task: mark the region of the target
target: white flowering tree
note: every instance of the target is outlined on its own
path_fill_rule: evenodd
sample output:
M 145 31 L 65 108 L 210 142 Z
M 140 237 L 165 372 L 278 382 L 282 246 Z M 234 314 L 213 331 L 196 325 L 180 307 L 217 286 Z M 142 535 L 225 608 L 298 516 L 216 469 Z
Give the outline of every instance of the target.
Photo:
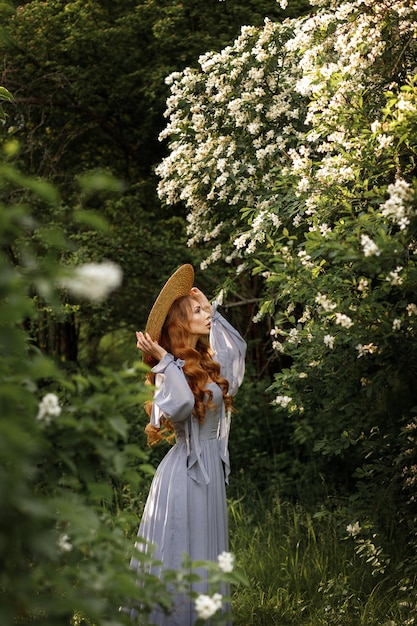
M 277 372 L 272 390 L 277 411 L 285 411 L 293 424 L 292 444 L 305 464 L 305 476 L 311 486 L 324 471 L 328 487 L 346 485 L 373 519 L 385 527 L 387 538 L 395 520 L 413 527 L 414 511 L 409 495 L 411 455 L 405 462 L 405 435 L 415 425 L 415 377 L 417 369 L 416 173 L 417 115 L 416 60 L 417 4 L 410 0 L 311 0 L 312 15 L 277 23 L 266 20 L 263 28 L 244 27 L 232 47 L 200 57 L 199 67 L 170 76 L 171 92 L 167 107 L 168 124 L 161 136 L 170 140 L 170 154 L 158 167 L 160 197 L 169 203 L 184 202 L 187 208 L 190 245 L 210 242 L 211 251 L 204 265 L 226 260 L 237 273 L 250 271 L 264 278 L 263 300 L 257 318 L 271 316 L 271 341 L 276 354 L 289 365 Z M 353 488 L 353 472 L 363 481 Z M 404 530 L 404 542 L 415 538 Z

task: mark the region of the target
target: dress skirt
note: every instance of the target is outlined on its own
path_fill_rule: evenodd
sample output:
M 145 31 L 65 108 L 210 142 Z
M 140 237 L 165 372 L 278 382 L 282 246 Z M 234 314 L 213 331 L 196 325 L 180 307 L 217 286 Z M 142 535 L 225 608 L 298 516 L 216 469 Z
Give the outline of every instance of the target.
M 163 563 L 163 569 L 181 570 L 184 554 L 188 555 L 192 561 L 200 560 L 217 562 L 218 556 L 221 552 L 229 550 L 228 535 L 228 525 L 224 467 L 220 453 L 220 443 L 217 435 L 219 416 L 219 410 L 209 410 L 203 424 L 199 424 L 199 437 L 201 449 L 200 462 L 205 470 L 205 480 L 197 480 L 188 469 L 189 452 L 184 433 L 178 428 L 176 442 L 158 466 L 152 482 L 137 535 L 148 543 L 137 542 L 136 546 L 138 550 L 147 550 L 151 544 L 154 548 L 152 554 L 153 558 Z M 194 602 L 188 594 L 175 596 L 175 603 L 171 613 L 167 616 L 157 605 L 152 612 L 148 623 L 157 626 L 192 626 L 197 618 L 194 608 Z M 192 585 L 192 589 L 200 593 L 209 593 L 208 584 L 204 580 L 204 572 L 198 571 L 203 580 Z M 134 557 L 131 562 L 131 567 L 136 570 L 140 567 L 138 562 Z M 226 585 L 220 591 L 224 596 L 230 593 Z M 160 569 L 153 567 L 151 572 L 160 577 Z M 224 610 L 230 611 L 230 607 L 225 605 Z

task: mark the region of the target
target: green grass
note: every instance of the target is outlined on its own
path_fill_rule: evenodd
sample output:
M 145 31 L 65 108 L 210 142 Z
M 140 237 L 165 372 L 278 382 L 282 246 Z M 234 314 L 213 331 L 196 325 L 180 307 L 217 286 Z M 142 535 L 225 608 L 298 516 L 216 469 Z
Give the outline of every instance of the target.
M 392 573 L 388 576 L 373 572 L 371 564 L 355 553 L 353 540 L 347 538 L 344 521 L 336 514 L 313 516 L 299 506 L 276 499 L 267 506 L 260 495 L 255 499 L 252 494 L 250 501 L 246 498 L 229 503 L 230 519 L 231 550 L 236 556 L 237 564 L 245 573 L 250 583 L 249 587 L 234 588 L 232 602 L 235 626 L 401 626 L 417 624 L 417 615 L 409 601 L 400 603 L 399 582 Z

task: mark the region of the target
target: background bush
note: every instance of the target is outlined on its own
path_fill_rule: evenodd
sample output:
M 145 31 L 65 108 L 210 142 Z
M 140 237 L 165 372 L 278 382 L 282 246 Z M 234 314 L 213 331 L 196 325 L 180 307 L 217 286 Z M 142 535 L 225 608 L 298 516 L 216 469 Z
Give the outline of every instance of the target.
M 128 483 L 133 493 L 139 492 L 151 469 L 146 448 L 136 444 L 140 408 L 147 394 L 142 383 L 143 366 L 132 358 L 120 371 L 102 367 L 95 373 L 68 370 L 66 366 L 42 354 L 26 330 L 37 315 L 36 296 L 59 316 L 61 307 L 58 283 L 62 275 L 61 257 L 70 246 L 59 234 L 33 217 L 30 211 L 31 193 L 36 194 L 36 202 L 59 204 L 58 190 L 45 182 L 25 177 L 3 158 L 0 173 L 1 186 L 15 192 L 16 202 L 1 206 L 1 285 L 0 446 L 2 462 L 0 472 L 0 621 L 4 626 L 37 622 L 43 624 L 69 624 L 76 610 L 100 624 L 119 624 L 124 620 L 118 606 L 139 594 L 135 576 L 127 567 L 133 549 L 132 530 L 138 524 L 138 514 L 123 507 L 123 491 Z M 166 593 L 157 581 L 148 579 L 148 593 Z M 36 232 L 36 236 L 28 238 L 29 232 Z M 10 263 L 10 256 L 20 264 Z M 3 155 L 11 146 L 5 145 Z

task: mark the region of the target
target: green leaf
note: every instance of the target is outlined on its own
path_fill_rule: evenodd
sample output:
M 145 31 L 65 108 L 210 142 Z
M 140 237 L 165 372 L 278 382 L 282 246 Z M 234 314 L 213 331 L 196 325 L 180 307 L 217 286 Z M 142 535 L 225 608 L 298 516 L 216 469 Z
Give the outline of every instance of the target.
M 114 431 L 118 433 L 124 439 L 126 439 L 128 434 L 128 425 L 125 419 L 120 416 L 112 416 L 108 418 L 108 423 L 110 424 Z
M 74 220 L 76 223 L 91 227 L 99 231 L 104 232 L 109 232 L 110 229 L 108 220 L 104 217 L 96 212 L 83 210 L 74 211 Z
M 99 170 L 78 176 L 78 183 L 83 190 L 93 192 L 104 191 L 122 192 L 125 186 L 123 182 L 115 177 L 109 172 L 102 170 Z
M 13 96 L 12 95 L 5 87 L 1 86 L 0 87 L 0 100 L 11 101 L 13 100 Z

